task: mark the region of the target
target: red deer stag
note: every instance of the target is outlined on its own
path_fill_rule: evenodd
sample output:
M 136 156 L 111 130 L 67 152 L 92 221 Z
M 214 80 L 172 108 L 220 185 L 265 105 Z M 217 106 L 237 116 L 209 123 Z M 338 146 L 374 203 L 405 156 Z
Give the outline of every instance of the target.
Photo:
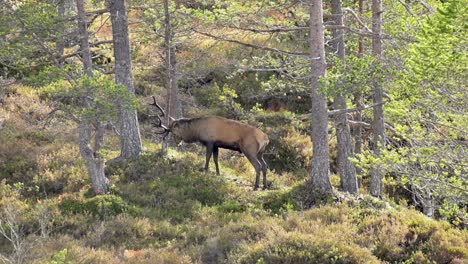
M 174 119 L 170 117 L 171 120 L 168 128 L 161 123 L 161 117 L 157 115 L 158 120 L 155 126 L 164 129 L 157 134 L 164 134 L 163 139 L 171 132 L 176 143 L 183 141 L 189 143 L 198 142 L 206 146 L 206 154 L 205 171 L 208 171 L 209 163 L 212 153 L 215 164 L 217 176 L 221 173 L 219 171 L 218 158 L 219 148 L 229 149 L 243 153 L 248 159 L 255 169 L 256 173 L 256 178 L 254 190 L 258 189 L 260 178 L 260 172 L 263 172 L 263 187 L 267 190 L 267 181 L 266 177 L 267 171 L 267 165 L 263 157 L 264 152 L 269 140 L 267 135 L 257 128 L 237 121 L 215 116 L 195 118 L 187 119 L 189 118 Z M 152 104 L 159 109 L 164 117 L 165 112 L 157 103 L 154 95 Z

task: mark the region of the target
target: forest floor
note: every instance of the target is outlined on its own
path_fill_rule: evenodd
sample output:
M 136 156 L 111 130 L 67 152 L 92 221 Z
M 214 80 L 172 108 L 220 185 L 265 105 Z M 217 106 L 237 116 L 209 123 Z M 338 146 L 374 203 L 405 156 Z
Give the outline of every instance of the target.
M 167 156 L 160 155 L 160 142 L 151 136 L 151 125 L 142 124 L 145 151 L 140 157 L 125 162 L 108 164 L 106 172 L 112 184 L 108 195 L 92 196 L 87 172 L 78 150 L 76 124 L 66 120 L 66 114 L 57 112 L 53 118 L 49 116 L 51 110 L 32 88 L 22 87 L 0 104 L 0 118 L 3 124 L 0 131 L 0 233 L 0 260 L 6 263 L 261 263 L 468 263 L 468 231 L 455 228 L 446 222 L 430 219 L 414 209 L 390 200 L 379 200 L 364 194 L 353 196 L 336 191 L 336 198 L 314 204 L 308 200 L 307 178 L 289 173 L 269 172 L 270 190 L 253 191 L 254 171 L 246 158 L 229 151 L 222 151 L 220 155 L 221 175 L 217 176 L 214 172 L 203 173 L 198 170 L 204 166 L 204 148 L 193 144 L 170 149 Z M 118 155 L 118 139 L 109 135 L 103 154 L 110 160 Z

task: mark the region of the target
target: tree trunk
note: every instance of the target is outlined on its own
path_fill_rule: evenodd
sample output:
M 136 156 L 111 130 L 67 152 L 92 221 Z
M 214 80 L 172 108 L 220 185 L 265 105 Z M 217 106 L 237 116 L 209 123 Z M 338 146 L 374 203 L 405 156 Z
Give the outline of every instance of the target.
M 63 67 L 64 63 L 64 59 L 62 58 L 64 53 L 65 47 L 64 38 L 65 32 L 65 28 L 62 23 L 60 26 L 59 24 L 59 31 L 60 33 L 57 40 L 56 47 L 57 51 L 57 55 L 59 59 L 59 67 Z M 65 5 L 66 1 L 60 1 L 58 4 L 58 16 L 61 18 L 65 17 Z
M 79 146 L 81 155 L 85 161 L 95 194 L 103 194 L 107 192 L 109 181 L 105 176 L 104 169 L 104 160 L 99 153 L 99 152 L 104 140 L 104 129 L 100 123 L 98 122 L 94 125 L 96 129 L 95 136 L 95 146 L 94 151 L 91 147 L 91 138 L 93 130 L 93 125 L 84 117 L 79 124 Z M 91 55 L 89 47 L 89 41 L 85 10 L 85 0 L 76 0 L 77 11 L 78 15 L 78 25 L 80 36 L 80 40 L 83 68 L 85 74 L 91 77 L 93 76 Z M 89 99 L 85 99 L 85 103 L 86 107 L 89 107 Z
M 323 19 L 322 0 L 312 0 L 310 10 L 310 35 L 311 57 L 312 68 L 311 73 L 311 94 L 312 112 L 313 114 L 311 119 L 312 127 L 313 155 L 312 160 L 312 188 L 315 193 L 322 195 L 330 195 L 333 191 L 330 178 L 329 165 L 328 125 L 328 119 L 326 99 L 325 95 L 320 90 L 320 79 L 326 75 L 326 66 L 324 44 L 324 32 Z
M 171 17 L 169 9 L 169 0 L 164 0 L 165 24 L 165 42 L 166 64 L 166 87 L 167 91 L 166 104 L 166 111 L 167 115 L 165 120 L 167 125 L 171 122 L 170 118 L 179 118 L 179 108 L 177 76 L 177 64 L 175 48 L 173 44 L 173 32 L 171 24 Z M 167 154 L 168 142 L 171 138 L 166 136 L 166 140 L 163 144 L 162 152 Z
M 373 109 L 374 119 L 372 125 L 374 134 L 373 145 L 374 154 L 378 159 L 381 155 L 381 150 L 385 147 L 384 126 L 383 99 L 383 91 L 381 81 L 379 77 L 374 76 L 373 81 L 373 87 L 374 93 L 373 97 L 374 103 L 378 104 Z M 372 5 L 372 42 L 373 54 L 377 60 L 376 63 L 380 63 L 382 52 L 382 0 L 373 0 Z M 383 193 L 383 174 L 381 166 L 375 163 L 371 170 L 371 179 L 370 194 L 376 197 L 382 197 Z
M 114 46 L 115 68 L 115 79 L 117 84 L 126 86 L 133 95 L 135 91 L 133 84 L 132 68 L 129 37 L 128 30 L 128 19 L 125 2 L 124 0 L 108 0 L 108 4 L 110 9 L 111 15 L 112 30 Z M 119 102 L 119 121 L 121 145 L 121 158 L 128 158 L 138 156 L 142 150 L 142 145 L 138 122 L 136 110 L 128 109 L 123 102 Z
M 5 0 L 0 0 L 0 16 L 4 16 L 6 14 L 5 11 Z M 0 47 L 1 47 L 7 43 L 6 35 L 2 35 L 1 37 L 0 35 Z
M 338 155 L 337 159 L 338 169 L 341 179 L 341 185 L 344 191 L 354 194 L 358 192 L 358 185 L 355 168 L 350 159 L 353 157 L 353 148 L 351 135 L 346 112 L 335 115 L 335 125 L 336 127 Z M 338 28 L 333 30 L 333 49 L 339 58 L 345 63 L 346 57 L 345 53 L 344 30 Z M 335 25 L 339 26 L 343 25 L 342 0 L 331 0 L 332 13 L 334 18 Z M 343 88 L 345 84 L 341 81 L 334 99 L 334 104 L 337 109 L 347 109 L 345 92 Z
M 87 29 L 87 25 L 85 9 L 85 0 L 76 0 L 77 11 L 78 15 L 78 26 L 80 42 L 81 54 L 81 60 L 83 64 L 83 69 L 85 74 L 89 76 L 93 76 L 93 72 L 91 55 L 90 51 L 89 42 L 89 35 Z
M 362 136 L 362 130 L 361 126 L 356 126 L 351 130 L 355 142 L 354 147 L 354 154 L 358 157 L 362 152 L 363 143 Z M 363 106 L 363 99 L 362 92 L 357 87 L 353 95 L 354 99 L 354 103 L 358 108 Z M 359 35 L 358 52 L 358 56 L 362 58 L 364 51 L 363 37 Z M 353 120 L 357 122 L 363 122 L 362 115 L 362 111 L 357 111 L 354 115 Z M 359 0 L 359 14 L 361 18 L 364 13 L 364 0 Z M 362 170 L 358 167 L 356 167 L 356 174 L 362 174 Z
M 98 153 L 103 142 L 104 138 L 104 129 L 102 125 L 98 124 L 97 125 L 95 137 L 95 146 L 99 146 L 93 150 L 90 146 L 93 129 L 93 125 L 86 121 L 82 120 L 79 125 L 79 142 L 80 152 L 86 163 L 87 168 L 91 178 L 92 187 L 95 194 L 104 194 L 107 192 L 109 181 L 105 176 L 104 167 L 104 160 L 100 154 Z

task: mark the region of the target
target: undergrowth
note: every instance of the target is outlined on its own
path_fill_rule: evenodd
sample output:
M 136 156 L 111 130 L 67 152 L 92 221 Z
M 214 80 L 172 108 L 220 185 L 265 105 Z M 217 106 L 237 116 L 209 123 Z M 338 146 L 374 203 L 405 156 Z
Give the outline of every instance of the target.
M 268 174 L 273 187 L 265 191 L 253 191 L 254 172 L 244 157 L 227 152 L 220 154 L 221 177 L 212 172 L 203 173 L 199 170 L 204 164 L 203 148 L 171 148 L 167 157 L 159 153 L 159 143 L 146 142 L 147 151 L 138 158 L 124 162 L 109 162 L 105 172 L 112 181 L 109 194 L 98 196 L 91 195 L 87 174 L 73 139 L 73 126 L 69 123 L 60 123 L 55 118 L 45 130 L 33 130 L 28 124 L 36 128 L 42 127 L 47 115 L 28 116 L 16 107 L 23 99 L 19 96 L 6 100 L 7 108 L 19 110 L 10 114 L 0 135 L 0 215 L 2 231 L 0 238 L 0 257 L 9 261 L 21 255 L 24 263 L 464 263 L 468 258 L 468 231 L 452 228 L 448 223 L 430 219 L 416 211 L 364 196 L 349 196 L 338 193 L 337 198 L 321 203 L 310 203 L 306 181 L 301 173 L 274 171 Z M 114 146 L 115 140 L 111 139 L 104 153 L 109 160 L 115 155 Z M 300 130 L 295 130 L 279 140 L 288 141 L 300 137 Z M 290 149 L 284 148 L 285 155 L 300 152 L 300 145 L 294 145 Z M 305 152 L 298 164 L 307 165 L 309 157 Z M 18 242 L 28 246 L 18 250 Z

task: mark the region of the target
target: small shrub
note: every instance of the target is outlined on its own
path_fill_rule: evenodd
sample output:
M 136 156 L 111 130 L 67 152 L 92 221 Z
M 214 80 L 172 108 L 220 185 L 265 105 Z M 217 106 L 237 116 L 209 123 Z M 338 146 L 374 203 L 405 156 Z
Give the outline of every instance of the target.
M 223 204 L 218 206 L 217 208 L 220 212 L 225 213 L 236 213 L 245 212 L 247 209 L 247 205 L 245 204 L 240 203 L 232 201 L 224 203 Z
M 141 249 L 148 245 L 150 241 L 153 241 L 156 228 L 147 218 L 136 218 L 123 214 L 104 222 L 97 222 L 94 227 L 93 231 L 89 232 L 88 237 L 86 238 L 88 246 L 96 247 L 100 247 L 104 246 L 121 248 L 122 247 L 136 249 Z
M 337 241 L 321 237 L 317 237 L 299 233 L 292 232 L 290 233 L 279 233 L 275 237 L 271 237 L 267 240 L 255 244 L 251 244 L 241 250 L 237 250 L 237 259 L 234 263 L 255 263 L 261 259 L 265 263 L 290 263 L 299 264 L 304 263 L 311 264 L 315 263 L 319 264 L 336 263 L 380 263 L 372 254 L 369 250 L 360 247 L 352 243 L 344 241 Z
M 327 225 L 349 222 L 349 216 L 352 210 L 345 206 L 341 206 L 337 207 L 337 206 L 326 205 L 318 208 L 315 208 L 306 212 L 304 216 L 307 220 L 319 221 L 324 224 Z
M 438 263 L 450 263 L 451 260 L 468 258 L 468 232 L 451 229 L 448 223 L 439 222 L 428 218 L 418 212 L 410 210 L 401 210 L 379 215 L 370 215 L 361 223 L 361 235 L 369 238 L 367 247 L 374 247 L 374 254 L 383 260 L 391 262 L 402 262 L 416 257 L 421 258 L 421 253 L 430 261 Z
M 309 136 L 304 132 L 305 130 L 302 126 L 301 122 L 298 122 L 291 113 L 285 112 L 281 112 L 277 113 L 265 113 L 256 118 L 256 122 L 261 122 L 265 127 L 264 132 L 269 135 L 270 142 L 266 150 L 271 153 L 276 153 L 273 155 L 265 155 L 265 158 L 270 169 L 280 173 L 282 172 L 308 170 L 312 155 L 312 142 Z
M 271 229 L 279 228 L 275 222 L 270 219 L 262 218 L 262 221 L 255 220 L 245 214 L 242 222 L 234 223 L 222 227 L 221 231 L 213 236 L 207 238 L 204 244 L 204 249 L 202 253 L 202 258 L 204 263 L 220 263 L 227 259 L 235 260 L 238 256 L 233 252 L 236 252 L 246 244 L 254 243 L 263 239 Z
M 287 192 L 275 191 L 276 192 L 271 192 L 266 196 L 265 196 L 263 204 L 263 209 L 269 211 L 273 214 L 282 214 L 286 213 L 290 210 L 298 209 L 294 200 L 291 192 Z
M 129 205 L 118 196 L 112 195 L 100 195 L 90 198 L 86 199 L 82 199 L 74 197 L 65 197 L 59 204 L 59 208 L 66 214 L 81 214 L 88 213 L 93 216 L 103 219 L 123 213 L 129 210 Z
M 423 246 L 422 244 L 421 250 L 425 253 L 427 258 L 434 262 L 439 263 L 451 263 L 457 260 L 468 260 L 468 234 L 467 230 L 461 231 L 455 229 L 447 230 L 440 229 L 433 233 L 428 241 Z

